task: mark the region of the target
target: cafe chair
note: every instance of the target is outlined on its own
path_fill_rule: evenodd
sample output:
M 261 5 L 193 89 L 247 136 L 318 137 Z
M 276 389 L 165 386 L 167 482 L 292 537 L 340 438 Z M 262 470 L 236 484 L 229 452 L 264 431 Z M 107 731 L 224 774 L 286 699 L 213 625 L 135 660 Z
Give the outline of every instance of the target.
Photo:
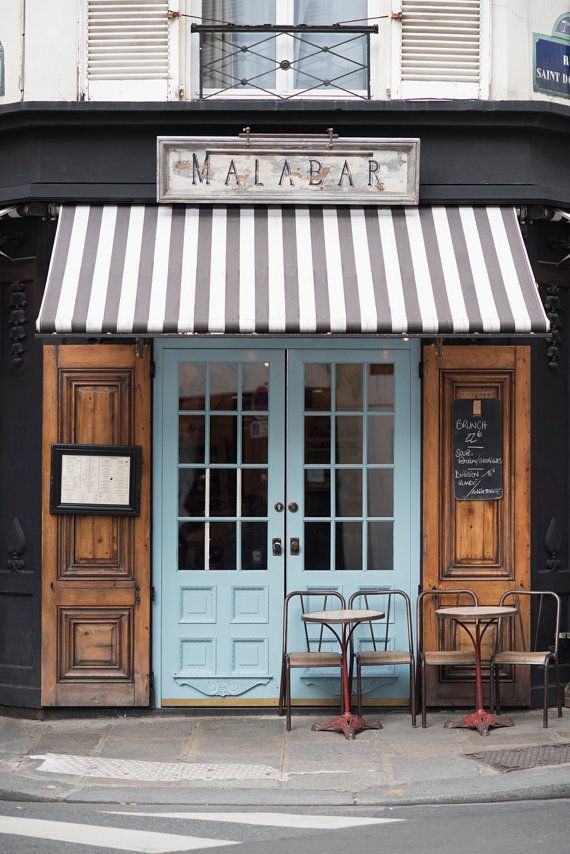
M 319 591 L 294 591 L 287 595 L 284 602 L 282 660 L 278 713 L 281 717 L 286 711 L 286 730 L 291 732 L 291 668 L 326 667 L 341 667 L 341 651 L 328 652 L 322 650 L 325 625 L 319 625 L 317 638 L 311 637 L 309 624 L 302 621 L 305 643 L 305 651 L 288 651 L 288 627 L 291 604 L 298 600 L 300 608 L 299 619 L 305 613 L 316 611 L 346 609 L 345 598 L 337 590 L 321 590 Z
M 491 682 L 495 687 L 495 703 L 497 714 L 500 714 L 500 666 L 539 666 L 544 668 L 543 728 L 548 727 L 548 678 L 550 665 L 554 665 L 556 688 L 556 700 L 558 711 L 558 717 L 562 717 L 562 708 L 558 651 L 561 602 L 560 598 L 556 593 L 549 591 L 510 590 L 501 595 L 500 605 L 511 605 L 518 608 L 518 612 L 512 619 L 502 621 L 497 637 L 497 650 L 491 662 Z M 523 618 L 522 597 L 527 597 L 527 601 L 536 607 L 536 627 L 532 641 L 526 633 Z M 554 635 L 551 645 L 546 646 L 545 640 L 547 633 L 551 632 L 554 625 Z
M 353 653 L 351 660 L 356 662 L 356 673 L 358 714 L 362 717 L 362 668 L 372 666 L 408 665 L 410 673 L 410 707 L 412 726 L 416 727 L 415 668 L 410 597 L 404 591 L 396 589 L 386 590 L 363 589 L 354 593 L 349 599 L 348 608 L 361 608 L 385 611 L 384 621 L 362 623 L 362 630 L 368 625 L 370 634 L 363 634 L 359 639 L 371 645 L 372 649 L 365 651 L 361 649 Z M 402 606 L 405 610 L 407 627 L 407 649 L 390 649 L 390 631 L 394 632 L 394 624 L 390 622 L 391 616 L 395 619 L 398 599 L 402 599 Z
M 434 667 L 449 666 L 475 666 L 475 657 L 474 650 L 456 650 L 458 627 L 455 621 L 443 621 L 435 617 L 435 610 L 445 607 L 478 606 L 478 599 L 474 592 L 467 589 L 445 589 L 433 588 L 419 593 L 416 605 L 416 640 L 418 652 L 417 668 L 419 672 L 420 684 L 422 729 L 427 727 L 426 702 L 426 668 L 430 666 Z M 430 619 L 436 622 L 437 650 L 425 650 L 423 638 L 426 612 L 429 608 Z

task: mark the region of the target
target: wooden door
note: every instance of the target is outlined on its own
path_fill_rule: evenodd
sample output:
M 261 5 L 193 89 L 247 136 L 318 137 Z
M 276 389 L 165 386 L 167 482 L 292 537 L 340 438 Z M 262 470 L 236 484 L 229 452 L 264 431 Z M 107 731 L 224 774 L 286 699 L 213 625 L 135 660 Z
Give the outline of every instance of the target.
M 423 588 L 469 588 L 477 594 L 480 604 L 496 604 L 504 591 L 515 588 L 529 588 L 530 571 L 530 348 L 507 346 L 459 346 L 447 345 L 439 357 L 432 346 L 423 347 L 424 381 L 423 404 Z M 457 500 L 454 495 L 453 404 L 455 400 L 481 401 L 498 398 L 502 403 L 503 497 L 493 500 Z M 474 696 L 472 668 L 428 668 L 428 705 L 472 705 Z M 528 668 L 510 668 L 501 674 L 504 704 L 525 705 L 529 702 Z M 428 613 L 424 631 L 425 649 L 438 649 L 436 622 Z M 463 631 L 457 640 L 460 648 L 472 648 Z M 486 658 L 490 654 L 494 637 L 489 631 L 487 637 Z M 530 615 L 525 613 L 527 632 Z
M 145 347 L 143 358 L 136 357 L 134 345 L 57 345 L 44 347 L 43 470 L 42 704 L 48 706 L 141 706 L 149 703 L 150 563 L 150 347 Z M 85 444 L 133 444 L 142 446 L 141 503 L 139 517 L 51 515 L 49 506 L 50 448 L 54 442 Z

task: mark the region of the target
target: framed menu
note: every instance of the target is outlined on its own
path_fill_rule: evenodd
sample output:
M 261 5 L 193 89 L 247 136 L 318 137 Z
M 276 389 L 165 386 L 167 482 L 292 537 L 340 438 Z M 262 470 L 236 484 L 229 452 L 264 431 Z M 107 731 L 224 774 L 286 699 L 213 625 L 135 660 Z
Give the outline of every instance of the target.
M 50 511 L 54 514 L 97 515 L 114 515 L 135 516 L 139 514 L 140 504 L 140 476 L 141 446 L 53 444 L 51 451 Z

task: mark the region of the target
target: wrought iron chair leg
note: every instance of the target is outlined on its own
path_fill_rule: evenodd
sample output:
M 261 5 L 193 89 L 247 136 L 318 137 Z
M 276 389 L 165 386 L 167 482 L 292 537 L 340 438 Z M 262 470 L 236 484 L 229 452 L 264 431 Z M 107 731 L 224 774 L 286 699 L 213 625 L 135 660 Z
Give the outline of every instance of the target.
M 410 664 L 410 707 L 412 722 L 412 726 L 415 727 L 417 726 L 416 710 L 416 703 L 415 678 L 416 680 L 415 668 L 413 659 Z
M 285 661 L 283 658 L 281 668 L 280 689 L 279 698 L 278 715 L 282 717 L 285 711 L 284 705 L 285 707 Z
M 500 695 L 500 679 L 499 670 L 495 663 L 494 668 L 495 690 L 495 703 L 496 713 L 498 717 L 500 714 L 500 708 L 501 704 Z
M 548 663 L 544 667 L 543 702 L 543 728 L 547 728 L 548 726 Z
M 286 728 L 287 732 L 291 732 L 291 669 L 289 664 L 287 661 L 286 670 L 286 716 L 287 714 L 286 723 Z
M 562 703 L 560 687 L 560 678 L 559 663 L 557 660 L 555 663 L 556 691 L 556 693 L 558 712 L 558 717 L 561 718 L 562 716 Z
M 426 702 L 426 675 L 425 660 L 422 655 L 421 662 L 421 710 L 422 728 L 427 728 Z
M 362 671 L 361 662 L 359 657 L 357 657 L 356 669 L 357 671 L 357 690 L 358 710 L 358 714 L 362 717 Z
M 489 707 L 492 713 L 495 713 L 494 683 L 494 673 L 495 667 L 492 659 L 489 665 Z

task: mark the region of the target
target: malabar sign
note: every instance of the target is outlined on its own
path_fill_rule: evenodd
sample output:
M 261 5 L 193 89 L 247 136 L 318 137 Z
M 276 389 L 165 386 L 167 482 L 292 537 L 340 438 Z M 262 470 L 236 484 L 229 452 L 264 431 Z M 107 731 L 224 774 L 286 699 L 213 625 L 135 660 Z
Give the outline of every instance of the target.
M 203 202 L 233 204 L 278 203 L 414 205 L 419 201 L 419 139 L 385 139 L 310 137 L 243 137 L 159 137 L 157 141 L 158 185 L 157 198 L 159 203 L 196 203 Z
M 570 13 L 559 17 L 554 25 L 552 36 L 540 34 L 534 34 L 534 76 L 533 85 L 534 91 L 565 98 L 570 98 Z

